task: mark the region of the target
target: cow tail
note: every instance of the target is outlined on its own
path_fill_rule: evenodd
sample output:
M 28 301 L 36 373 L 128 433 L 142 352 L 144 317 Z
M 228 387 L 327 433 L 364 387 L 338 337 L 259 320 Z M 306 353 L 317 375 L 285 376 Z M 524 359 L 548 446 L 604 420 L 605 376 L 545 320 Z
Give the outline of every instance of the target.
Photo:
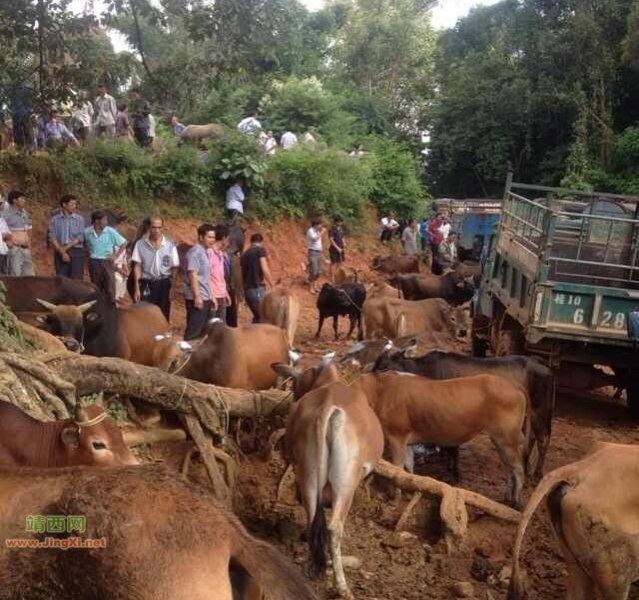
M 591 460 L 592 455 L 582 460 L 559 468 L 549 473 L 543 478 L 534 491 L 524 511 L 517 531 L 512 560 L 512 574 L 507 596 L 507 600 L 520 600 L 522 595 L 521 576 L 519 565 L 519 558 L 525 533 L 530 520 L 541 502 L 550 492 L 560 486 L 577 484 L 576 480 L 582 468 Z
M 251 582 L 257 584 L 261 591 L 270 597 L 282 600 L 316 600 L 317 596 L 311 588 L 307 579 L 298 568 L 271 545 L 255 538 L 248 534 L 238 520 L 230 516 L 230 520 L 233 529 L 231 535 L 231 552 L 229 568 L 234 590 L 233 598 L 243 598 L 248 597 L 247 590 Z
M 309 546 L 311 555 L 312 575 L 316 577 L 322 576 L 326 569 L 326 558 L 327 530 L 326 519 L 323 506 L 323 491 L 328 479 L 328 463 L 330 455 L 327 438 L 329 425 L 333 415 L 338 409 L 332 405 L 321 409 L 316 422 L 315 434 L 316 438 L 316 509 L 309 533 Z

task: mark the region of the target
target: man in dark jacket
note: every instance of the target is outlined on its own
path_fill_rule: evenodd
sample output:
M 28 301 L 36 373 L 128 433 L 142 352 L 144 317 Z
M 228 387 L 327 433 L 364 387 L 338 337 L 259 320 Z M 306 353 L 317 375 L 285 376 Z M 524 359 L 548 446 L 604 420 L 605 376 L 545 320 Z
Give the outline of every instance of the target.
M 151 142 L 149 135 L 150 122 L 149 117 L 151 111 L 149 103 L 142 97 L 138 89 L 133 89 L 130 93 L 130 102 L 128 112 L 130 116 L 133 128 L 134 136 L 137 144 L 142 147 L 148 146 Z

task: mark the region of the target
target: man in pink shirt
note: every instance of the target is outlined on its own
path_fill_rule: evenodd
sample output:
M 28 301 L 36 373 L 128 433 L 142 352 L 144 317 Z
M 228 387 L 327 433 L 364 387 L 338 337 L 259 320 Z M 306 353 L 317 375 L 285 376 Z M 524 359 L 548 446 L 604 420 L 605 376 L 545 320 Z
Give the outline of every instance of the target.
M 225 266 L 226 252 L 229 245 L 229 228 L 225 225 L 217 225 L 215 228 L 215 241 L 212 248 L 207 250 L 210 264 L 210 285 L 212 306 L 211 304 L 211 318 L 219 318 L 226 324 L 226 311 L 231 302 L 227 287 L 225 275 Z

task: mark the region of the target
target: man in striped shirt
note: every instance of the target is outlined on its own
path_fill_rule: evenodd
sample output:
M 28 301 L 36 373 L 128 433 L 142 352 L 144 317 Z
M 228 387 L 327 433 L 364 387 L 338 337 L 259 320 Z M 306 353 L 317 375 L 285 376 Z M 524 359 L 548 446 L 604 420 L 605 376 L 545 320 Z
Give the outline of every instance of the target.
M 84 233 L 85 225 L 84 218 L 77 211 L 77 198 L 71 194 L 64 194 L 60 201 L 61 211 L 52 216 L 49 222 L 48 239 L 54 249 L 54 266 L 56 274 L 79 280 L 83 279 L 84 259 Z

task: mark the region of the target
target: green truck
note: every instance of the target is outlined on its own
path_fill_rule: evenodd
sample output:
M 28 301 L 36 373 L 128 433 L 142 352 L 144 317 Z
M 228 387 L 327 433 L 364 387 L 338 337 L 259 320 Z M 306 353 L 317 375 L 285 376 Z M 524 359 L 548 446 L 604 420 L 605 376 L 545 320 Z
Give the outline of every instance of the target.
M 629 333 L 629 315 L 639 310 L 639 196 L 625 196 L 596 192 L 582 192 L 513 182 L 510 174 L 507 180 L 501 215 L 482 262 L 481 282 L 473 305 L 473 354 L 483 356 L 489 346 L 496 355 L 529 353 L 543 356 L 551 366 L 564 369 L 576 364 L 609 366 L 614 372 L 617 386 L 625 388 L 628 406 L 633 416 L 639 418 L 639 349 Z

